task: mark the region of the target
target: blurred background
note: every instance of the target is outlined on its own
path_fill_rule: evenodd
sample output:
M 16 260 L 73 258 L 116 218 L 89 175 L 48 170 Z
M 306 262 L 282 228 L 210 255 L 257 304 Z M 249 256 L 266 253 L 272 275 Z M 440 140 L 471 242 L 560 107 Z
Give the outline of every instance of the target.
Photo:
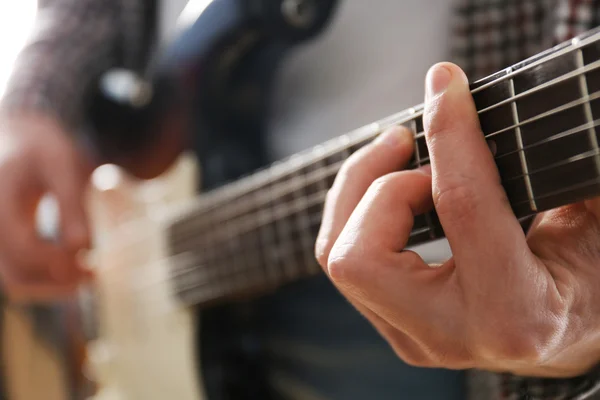
M 25 399 L 44 398 L 50 400 L 63 400 L 68 398 L 67 375 L 62 357 L 64 353 L 58 333 L 53 327 L 60 324 L 52 307 L 17 307 L 4 304 L 0 313 L 3 321 L 1 337 L 2 339 L 0 380 L 2 384 L 0 395 L 2 399 Z M 37 0 L 26 0 L 8 1 L 0 1 L 0 98 L 4 93 L 7 81 L 13 68 L 14 61 L 25 43 L 33 27 L 37 8 Z M 42 338 L 41 331 L 47 336 Z
M 17 1 L 4 1 L 0 2 L 0 95 L 4 92 L 6 81 L 12 68 L 13 62 L 19 50 L 23 45 L 29 32 L 32 28 L 36 12 L 37 0 L 19 0 Z
M 421 102 L 423 97 L 423 78 L 429 66 L 443 57 L 448 46 L 446 32 L 450 11 L 449 6 L 430 16 L 431 9 L 437 6 L 436 1 L 381 1 L 374 4 L 362 0 L 343 1 L 331 26 L 315 41 L 305 46 L 300 46 L 285 59 L 277 77 L 270 104 L 271 114 L 266 122 L 268 155 L 272 159 L 279 159 L 314 146 L 343 133 Z M 62 305 L 19 308 L 12 307 L 4 309 L 5 329 L 2 336 L 4 352 L 2 359 L 4 386 L 10 400 L 63 400 L 80 397 L 73 389 L 79 386 L 81 376 L 76 376 L 81 339 L 73 336 L 72 322 Z M 37 4 L 37 0 L 0 0 L 0 97 L 4 89 L 15 59 L 33 28 Z M 167 0 L 161 10 L 161 24 L 167 36 L 175 30 L 174 22 L 185 6 L 188 0 Z M 434 255 L 447 252 L 447 248 L 438 246 L 427 251 Z M 421 21 L 426 21 L 436 29 L 422 30 Z M 52 214 L 52 203 L 42 212 L 42 216 Z M 195 1 L 201 10 L 209 1 Z M 414 40 L 414 31 L 420 32 L 421 41 Z M 421 48 L 423 42 L 428 43 L 427 52 Z

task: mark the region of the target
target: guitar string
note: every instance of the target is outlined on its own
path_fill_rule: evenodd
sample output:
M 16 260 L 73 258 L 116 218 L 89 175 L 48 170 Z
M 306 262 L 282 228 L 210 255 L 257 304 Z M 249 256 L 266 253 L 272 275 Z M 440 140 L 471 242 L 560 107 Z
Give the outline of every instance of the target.
M 242 182 L 234 182 L 205 194 L 202 200 L 198 199 L 196 204 L 188 203 L 186 212 L 191 213 L 197 208 L 212 208 L 221 206 L 224 197 L 238 197 L 245 194 L 242 189 L 250 191 L 257 188 L 261 183 L 260 178 L 269 182 L 293 173 L 302 168 L 310 165 L 304 165 L 310 156 L 313 165 L 327 157 L 348 149 L 352 146 L 361 142 L 371 140 L 377 136 L 384 130 L 394 125 L 401 125 L 423 116 L 423 111 L 415 111 L 412 115 L 399 118 L 407 112 L 401 112 L 380 121 L 388 120 L 389 126 L 380 126 L 384 123 L 378 122 L 365 126 L 347 134 L 333 139 L 321 145 L 317 146 L 312 150 L 321 150 L 328 145 L 338 147 L 344 140 L 346 147 L 342 149 L 336 148 L 329 152 L 321 151 L 324 155 L 316 158 L 314 152 L 306 153 L 307 160 L 300 160 L 302 153 L 296 155 L 287 160 L 282 160 L 262 170 L 257 171 L 253 174 L 241 179 Z M 600 98 L 600 90 L 555 108 L 536 116 L 497 131 L 484 135 L 489 138 L 550 116 L 593 100 Z M 600 60 L 594 63 L 591 69 L 592 63 L 584 68 L 579 68 L 571 72 L 569 78 L 579 77 L 590 71 L 600 68 Z M 289 168 L 284 171 L 283 165 L 290 167 L 290 161 L 294 161 L 296 168 Z M 424 137 L 424 133 L 415 133 L 415 141 Z M 529 91 L 529 95 L 539 90 L 537 86 Z M 360 133 L 354 138 L 349 138 L 356 132 Z M 361 132 L 367 132 L 367 135 L 360 135 Z M 393 122 L 394 117 L 401 119 Z M 560 77 L 546 83 L 551 83 Z M 215 198 L 211 204 L 211 197 Z M 256 184 L 250 185 L 253 181 Z M 232 192 L 227 194 L 227 190 Z
M 549 61 L 547 59 L 543 61 Z M 571 51 L 574 50 L 576 49 L 571 49 Z M 507 79 L 508 79 L 508 77 L 504 77 Z M 491 84 L 497 83 L 495 82 Z M 588 69 L 591 70 L 591 68 Z M 512 99 L 513 101 L 515 100 L 513 99 Z M 414 116 L 413 117 L 414 119 Z
M 285 215 L 280 215 L 275 219 L 279 218 L 293 216 L 296 212 L 302 211 L 302 207 L 295 207 L 299 209 L 288 208 Z M 570 190 L 571 186 L 569 188 L 561 190 L 543 194 L 536 196 L 536 199 L 543 199 L 561 192 Z M 315 204 L 323 201 L 326 195 L 326 192 L 322 192 L 317 195 L 313 195 L 312 198 Z M 419 229 L 411 231 L 410 235 L 411 237 L 419 234 L 428 232 L 430 228 L 419 228 Z M 596 151 L 594 151 L 587 156 L 592 156 L 599 155 L 600 153 Z M 583 183 L 584 186 L 595 182 L 597 180 L 592 180 Z M 527 203 L 527 200 L 522 202 L 513 203 L 516 205 Z M 256 227 L 250 227 L 250 231 L 260 228 L 260 226 Z M 263 221 L 263 224 L 267 224 L 272 221 Z M 240 236 L 242 232 L 238 232 L 235 236 Z M 571 187 L 578 187 L 578 186 L 582 185 L 581 183 Z
M 573 78 L 576 78 L 588 72 L 596 70 L 600 65 L 600 60 L 591 63 L 573 70 L 573 71 L 563 74 L 559 76 L 525 91 L 498 102 L 485 108 L 478 110 L 478 114 L 482 114 L 500 107 L 514 102 L 548 88 Z
M 575 156 L 565 161 L 561 161 L 553 164 L 549 167 L 547 169 L 573 162 L 577 161 L 582 159 L 582 157 Z M 288 207 L 288 209 L 284 215 L 275 215 L 274 220 L 283 218 L 288 217 L 291 212 L 292 215 L 303 210 L 303 209 L 296 210 L 295 208 Z M 430 228 L 422 228 L 416 231 L 412 231 L 410 234 L 411 236 L 429 231 Z M 582 154 L 582 156 L 587 157 L 598 155 L 596 151 L 588 152 Z M 317 203 L 324 200 L 326 192 L 324 192 L 318 197 L 322 197 L 319 200 L 317 197 Z M 271 223 L 273 221 L 263 221 L 262 225 Z M 179 274 L 176 273 L 171 275 L 176 279 Z M 541 171 L 533 171 L 530 175 L 540 172 Z M 243 232 L 239 231 L 238 233 L 234 233 L 234 235 L 239 235 Z M 249 273 L 249 271 L 239 271 L 245 274 Z M 543 195 L 541 196 L 535 196 L 538 197 L 547 197 Z M 297 204 L 298 199 L 293 202 Z M 250 230 L 254 229 L 251 225 Z M 295 248 L 292 245 L 292 247 L 295 252 Z M 281 209 L 286 207 L 280 206 Z M 231 270 L 229 273 L 231 277 Z M 310 206 L 311 202 L 308 202 Z M 253 218 L 249 218 L 250 220 Z M 246 253 L 247 255 L 247 248 Z
M 260 250 L 256 248 L 247 248 L 243 255 L 248 256 L 248 250 L 253 252 L 252 260 L 256 263 L 247 263 L 243 269 L 232 270 L 227 263 L 213 263 L 211 268 L 199 268 L 195 267 L 182 270 L 178 270 L 167 278 L 163 278 L 150 282 L 145 281 L 143 286 L 137 286 L 140 291 L 151 289 L 153 285 L 159 285 L 168 282 L 174 283 L 178 296 L 186 305 L 195 305 L 224 298 L 231 294 L 237 293 L 241 290 L 257 289 L 275 287 L 302 276 L 314 275 L 322 271 L 315 258 L 313 260 L 314 268 L 305 268 L 294 276 L 286 276 L 279 272 L 273 280 L 271 272 L 257 266 L 265 263 L 260 257 Z M 320 219 L 316 218 L 311 221 L 311 225 L 320 223 Z M 286 254 L 280 258 L 295 256 L 295 254 Z M 426 233 L 429 228 L 423 228 L 421 233 Z
M 297 191 L 308 187 L 328 178 L 337 173 L 345 160 L 341 160 L 335 163 L 311 172 L 305 175 L 298 175 L 283 183 L 277 183 L 274 195 L 281 197 L 292 194 Z M 212 217 L 217 217 L 223 220 L 227 219 L 231 220 L 239 217 L 249 211 L 266 207 L 271 203 L 271 194 L 257 195 L 260 200 L 251 202 L 246 201 L 241 197 L 234 199 L 237 203 L 225 205 L 212 214 Z M 559 133 L 512 152 L 508 154 L 515 154 L 521 152 L 525 152 L 555 140 L 568 137 L 573 135 L 580 134 L 583 130 L 597 127 L 600 123 L 600 119 Z M 189 222 L 184 226 L 188 229 L 181 229 L 181 231 L 188 231 L 192 229 L 197 229 L 205 225 L 199 215 L 194 218 L 193 223 Z M 534 172 L 508 177 L 504 177 L 503 182 L 508 182 L 528 176 L 533 176 Z M 568 158 L 552 164 L 544 166 L 541 170 L 551 169 L 569 159 Z M 430 161 L 430 157 L 425 157 L 419 160 L 422 165 Z M 494 158 L 497 160 L 507 154 L 505 154 Z M 585 155 L 589 152 L 583 152 L 578 155 Z M 286 203 L 283 203 L 276 206 L 280 207 Z M 264 213 L 270 213 L 265 210 Z
M 546 57 L 542 57 L 534 63 L 527 65 L 516 71 L 509 68 L 508 70 L 508 74 L 475 89 L 472 93 L 476 93 L 483 90 L 488 87 L 492 86 L 504 80 L 509 79 L 529 69 L 534 67 L 539 64 L 549 61 L 562 55 L 568 53 L 578 50 L 586 44 L 596 42 L 598 34 L 592 36 L 587 38 L 575 45 L 574 42 L 567 48 L 563 49 L 556 53 Z M 571 189 L 563 189 L 567 191 Z M 600 179 L 593 180 L 594 182 Z M 417 117 L 413 117 L 413 119 Z
M 581 187 L 585 187 L 600 181 L 600 177 L 578 184 L 572 185 L 567 188 L 535 196 L 536 201 L 549 197 Z M 274 220 L 291 216 L 303 210 L 300 206 L 294 208 L 288 207 L 284 215 L 275 216 Z M 420 234 L 429 232 L 430 227 L 413 230 L 409 233 L 409 237 L 413 237 Z M 325 199 L 326 191 L 312 196 L 312 200 L 317 204 Z M 182 275 L 190 273 L 186 270 L 179 273 L 175 271 L 170 275 L 175 279 Z M 598 151 L 590 151 L 592 152 L 587 152 L 586 157 L 595 156 L 600 154 Z M 581 157 L 573 157 L 566 162 L 568 163 L 578 161 L 582 159 Z M 528 203 L 528 199 L 520 202 L 514 203 L 515 206 L 522 204 Z M 243 233 L 239 231 L 236 233 L 231 236 L 239 236 Z M 256 227 L 251 226 L 250 231 L 260 228 L 260 226 Z M 263 221 L 263 224 L 268 224 L 274 221 Z M 292 229 L 296 226 L 292 223 Z M 291 255 L 296 251 L 295 247 Z M 566 164 L 564 161 L 559 164 Z M 307 201 L 308 204 L 312 203 L 311 201 Z M 246 255 L 248 248 L 245 248 Z M 259 249 L 255 249 L 255 251 L 259 251 Z M 226 256 L 225 259 L 230 258 Z
M 471 93 L 477 93 L 506 80 L 513 79 L 522 73 L 535 68 L 542 64 L 573 52 L 578 51 L 589 45 L 594 44 L 600 40 L 600 29 L 597 32 L 583 39 L 576 37 L 569 41 L 569 44 L 565 47 L 555 51 L 556 47 L 549 49 L 530 58 L 516 64 L 503 70 L 498 72 L 499 73 L 506 71 L 506 74 L 494 79 L 491 81 L 475 88 Z M 476 85 L 491 77 L 487 77 L 473 83 Z M 535 61 L 528 63 L 530 59 L 535 59 Z M 551 54 L 545 54 L 551 51 L 553 51 Z
M 197 302 L 208 301 L 220 298 L 228 293 L 222 293 L 229 289 L 233 294 L 237 288 L 232 285 L 231 277 L 235 275 L 240 276 L 248 275 L 250 273 L 254 273 L 256 279 L 261 278 L 260 274 L 255 272 L 255 267 L 251 265 L 242 271 L 231 271 L 223 273 L 225 271 L 218 271 L 226 278 L 229 285 L 220 284 L 214 280 L 204 280 L 207 290 L 203 290 L 203 285 L 192 284 L 187 288 L 181 290 L 176 282 L 177 292 L 180 296 L 188 296 L 193 295 Z M 565 188 L 559 189 L 551 192 L 536 196 L 534 200 L 538 201 L 550 197 L 562 194 L 573 190 L 582 189 L 595 184 L 600 184 L 600 176 L 583 182 L 571 185 Z M 179 277 L 186 274 L 190 275 L 190 271 L 194 271 L 199 268 L 192 268 L 179 273 L 175 272 L 177 271 L 172 272 L 167 280 L 173 282 Z M 210 296 L 203 299 L 198 299 L 200 291 L 207 292 Z M 516 205 L 528 204 L 530 200 L 525 200 L 514 204 Z M 310 271 L 302 271 L 306 276 Z M 263 282 L 263 286 L 269 286 Z M 278 282 L 271 282 L 276 284 Z
M 202 268 L 205 278 L 210 278 L 203 283 L 210 284 L 214 285 L 216 281 L 212 279 L 208 271 L 210 269 L 214 270 L 213 275 L 226 275 L 227 280 L 235 276 L 244 275 L 251 273 L 265 277 L 265 272 L 262 268 L 258 273 L 255 265 L 250 264 L 241 269 L 223 268 L 217 268 L 218 266 L 229 265 L 229 263 L 214 263 L 215 259 L 206 261 L 212 261 L 212 265 L 217 265 L 211 268 Z M 195 281 L 189 281 L 187 284 L 192 286 L 186 288 L 177 283 L 177 291 L 195 290 L 201 287 L 198 283 L 199 275 L 197 267 L 185 269 L 178 269 L 170 273 L 167 280 L 173 281 L 184 275 L 194 275 Z M 562 189 L 535 196 L 536 201 L 572 190 L 589 186 L 595 184 L 600 183 L 600 176 Z M 421 229 L 411 231 L 409 237 L 428 232 L 430 228 L 419 228 Z M 247 257 L 249 250 L 258 253 L 261 251 L 259 247 L 246 247 L 242 250 Z M 323 201 L 326 195 L 326 191 L 315 197 L 316 202 Z M 316 223 L 320 224 L 320 217 L 311 219 L 309 227 Z M 515 205 L 526 204 L 530 201 L 527 200 L 515 203 Z M 280 259 L 285 257 L 294 256 L 294 252 L 279 257 Z M 301 274 L 307 274 L 311 271 L 305 270 Z M 298 210 L 291 210 L 292 215 Z M 600 154 L 599 152 L 594 152 L 594 156 Z M 225 260 L 232 257 L 224 256 Z M 297 228 L 294 224 L 291 229 Z M 293 240 L 289 236 L 288 241 Z M 259 260 L 258 264 L 263 264 Z M 213 292 L 217 289 L 211 289 Z M 255 255 L 254 259 L 258 258 Z
M 238 221 L 236 225 L 238 229 L 234 231 L 228 230 L 225 234 L 217 228 L 217 232 L 211 231 L 210 239 L 213 243 L 225 243 L 234 237 L 240 237 L 243 235 L 262 228 L 277 221 L 292 217 L 303 211 L 307 210 L 313 206 L 322 204 L 326 195 L 326 191 L 311 195 L 309 199 L 304 200 L 304 207 L 299 205 L 300 199 L 293 202 L 294 204 L 290 206 L 291 202 L 280 207 L 282 210 L 277 213 L 273 213 L 271 218 L 264 219 L 259 221 L 251 216 L 246 216 L 245 221 Z M 202 247 L 203 241 L 202 242 L 203 235 L 198 235 L 193 237 L 189 237 L 185 239 L 177 239 L 177 247 L 189 241 L 195 240 L 198 247 Z M 421 228 L 411 231 L 410 235 L 411 237 L 425 232 L 429 232 L 431 228 Z M 598 152 L 590 152 L 587 157 L 595 156 L 599 154 Z M 544 194 L 535 197 L 536 199 L 545 197 Z M 569 162 L 579 161 L 575 159 Z M 514 204 L 522 204 L 522 201 Z M 290 224 L 293 228 L 296 224 Z M 562 162 L 557 164 L 566 164 Z M 314 242 L 314 238 L 310 239 Z
M 228 294 L 239 292 L 240 287 L 247 290 L 259 286 L 264 288 L 276 286 L 298 277 L 298 273 L 293 278 L 278 272 L 273 280 L 273 273 L 257 266 L 264 264 L 265 260 L 260 259 L 260 248 L 246 248 L 244 255 L 248 257 L 248 250 L 254 252 L 252 259 L 256 264 L 247 263 L 243 269 L 233 270 L 226 264 L 212 263 L 213 267 L 200 269 L 196 267 L 180 270 L 166 278 L 162 278 L 158 281 L 146 282 L 140 290 L 151 289 L 152 285 L 162 284 L 166 281 L 173 282 L 183 277 L 186 281 L 180 281 L 176 283 L 178 295 L 183 296 L 188 304 L 197 304 L 222 298 Z M 299 273 L 303 276 L 313 275 L 321 271 L 316 259 L 312 260 L 315 268 L 306 268 Z M 320 223 L 320 218 L 313 218 L 310 222 L 310 226 Z M 427 233 L 428 228 L 422 228 L 420 233 Z M 284 257 L 290 257 L 287 253 Z
M 496 156 L 493 158 L 497 161 L 503 158 L 538 147 L 547 143 L 581 133 L 587 129 L 595 128 L 600 122 L 600 118 L 595 120 L 578 126 L 552 135 L 539 141 L 530 144 L 522 147 L 521 149 L 516 149 Z M 430 162 L 430 157 L 429 156 L 421 158 L 421 162 Z M 409 166 L 416 166 L 414 161 Z M 600 92 L 597 92 L 599 97 L 600 97 Z
M 277 205 L 276 209 L 260 212 L 260 218 L 255 216 L 254 214 L 241 216 L 241 220 L 232 219 L 226 222 L 234 222 L 240 227 L 232 233 L 231 229 L 227 228 L 227 233 L 223 234 L 224 228 L 215 227 L 216 229 L 208 231 L 204 234 L 210 236 L 210 240 L 221 240 L 222 236 L 229 238 L 251 232 L 252 230 L 259 229 L 295 214 L 296 212 L 309 211 L 311 207 L 322 204 L 326 196 L 327 190 L 310 195 L 305 198 L 299 198 Z M 502 180 L 504 183 L 515 179 L 527 176 L 531 177 L 538 173 L 580 161 L 584 159 L 600 155 L 600 151 L 596 150 L 591 150 L 572 157 L 555 162 L 544 168 L 533 171 L 515 178 L 511 178 Z M 196 240 L 203 235 L 172 235 L 176 240 L 172 242 L 172 246 L 180 246 L 190 241 Z M 305 203 L 303 207 L 298 205 L 299 202 Z M 522 203 L 520 202 L 512 204 L 515 206 Z M 333 175 L 335 171 L 329 173 Z M 535 200 L 539 196 L 534 196 Z
M 543 172 L 562 166 L 574 163 L 589 158 L 597 156 L 600 154 L 600 151 L 596 149 L 591 149 L 593 150 L 586 151 L 562 160 L 558 161 L 546 166 L 538 168 L 528 173 L 526 173 L 501 181 L 507 183 L 515 180 L 524 178 L 528 176 L 532 176 L 535 174 Z
M 470 93 L 475 94 L 506 80 L 515 78 L 527 71 L 561 56 L 583 49 L 587 45 L 597 42 L 600 38 L 600 32 L 597 32 L 581 40 L 577 37 L 572 39 L 569 46 L 558 50 L 553 53 L 548 55 L 544 55 L 545 52 L 539 54 L 521 62 L 513 66 L 506 69 L 507 73 L 473 89 Z M 317 148 L 324 148 L 331 144 L 336 144 L 337 140 L 359 132 L 365 130 L 375 125 L 391 125 L 402 124 L 410 121 L 415 118 L 422 116 L 423 103 L 421 104 L 384 118 L 376 122 L 364 126 L 339 137 L 330 140 L 316 147 Z M 256 171 L 250 176 L 258 180 L 259 175 L 264 174 L 271 167 L 267 167 Z M 274 164 L 282 164 L 294 158 L 302 157 L 303 153 L 299 153 L 285 160 L 278 161 Z M 232 190 L 233 183 L 218 189 L 212 192 Z M 307 166 L 299 160 L 294 167 L 301 168 Z M 474 86 L 480 82 L 484 81 L 490 77 L 474 82 Z M 528 60 L 538 58 L 529 64 Z M 207 201 L 207 194 L 204 194 L 205 201 Z M 248 183 L 252 180 L 248 179 L 244 183 Z M 324 152 L 323 157 L 329 156 Z M 582 71 L 580 68 L 574 71 Z M 590 63 L 585 67 L 590 67 Z M 555 50 L 550 48 L 548 51 Z M 241 186 L 242 182 L 237 183 Z M 594 69 L 588 69 L 588 72 Z
M 570 192 L 571 191 L 584 188 L 600 183 L 600 176 L 595 178 L 589 179 L 580 183 L 574 184 L 567 187 L 563 188 L 537 196 L 536 195 L 534 199 L 537 201 L 545 199 L 554 196 Z M 529 200 L 520 201 L 515 203 L 514 206 L 518 206 L 524 204 L 529 203 Z M 600 151 L 597 151 L 595 155 L 600 155 Z

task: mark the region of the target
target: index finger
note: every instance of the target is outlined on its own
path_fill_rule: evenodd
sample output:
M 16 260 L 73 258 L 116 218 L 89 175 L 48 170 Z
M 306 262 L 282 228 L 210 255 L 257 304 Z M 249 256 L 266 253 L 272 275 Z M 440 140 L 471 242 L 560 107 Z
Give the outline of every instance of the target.
M 414 143 L 413 132 L 401 126 L 392 128 L 381 134 L 378 138 L 355 153 L 345 162 L 336 177 L 333 185 L 328 193 L 323 212 L 323 217 L 315 247 L 316 257 L 326 272 L 329 253 L 352 213 L 361 200 L 367 190 L 376 179 L 389 173 L 402 169 L 409 162 L 412 155 Z

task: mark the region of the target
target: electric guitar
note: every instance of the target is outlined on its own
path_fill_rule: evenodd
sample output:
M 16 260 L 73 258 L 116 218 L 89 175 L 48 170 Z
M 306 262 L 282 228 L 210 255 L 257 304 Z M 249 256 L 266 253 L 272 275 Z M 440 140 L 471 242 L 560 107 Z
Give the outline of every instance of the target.
M 312 252 L 327 191 L 343 161 L 390 126 L 403 125 L 413 129 L 416 144 L 411 169 L 430 162 L 423 131 L 422 106 L 417 106 L 361 128 L 197 197 L 196 190 L 200 169 L 195 157 L 183 154 L 168 172 L 153 180 L 139 181 L 115 165 L 104 165 L 94 172 L 90 197 L 96 237 L 92 260 L 97 272 L 96 290 L 98 327 L 97 338 L 89 346 L 89 367 L 100 388 L 97 399 L 163 399 L 198 400 L 206 398 L 201 377 L 197 346 L 195 311 L 210 305 L 267 293 L 295 281 L 321 272 Z M 600 121 L 600 30 L 595 30 L 470 85 L 484 134 L 491 144 L 503 184 L 515 215 L 521 220 L 550 209 L 600 195 L 600 149 L 597 128 Z M 409 245 L 416 245 L 445 237 L 434 211 L 415 218 Z M 135 113 L 155 118 L 169 116 L 169 96 L 159 100 L 158 113 Z M 161 77 L 176 86 L 182 81 L 163 73 Z M 181 100 L 186 96 L 175 95 L 170 98 Z M 128 159 L 114 154 L 116 161 Z M 143 102 L 142 108 L 153 102 Z M 161 126 L 146 122 L 146 126 Z

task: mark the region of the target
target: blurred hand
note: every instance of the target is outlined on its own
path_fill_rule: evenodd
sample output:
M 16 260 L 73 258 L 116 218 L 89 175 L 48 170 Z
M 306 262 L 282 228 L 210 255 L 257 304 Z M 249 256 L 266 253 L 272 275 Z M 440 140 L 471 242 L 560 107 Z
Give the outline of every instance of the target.
M 490 151 L 481 131 L 466 77 L 458 67 L 444 63 L 433 68 L 428 75 L 424 122 L 431 159 L 431 169 L 398 172 L 411 158 L 413 142 L 411 133 L 401 128 L 394 128 L 354 155 L 345 163 L 328 195 L 321 229 L 316 246 L 318 260 L 335 285 L 377 328 L 401 358 L 412 365 L 458 369 L 477 368 L 525 375 L 558 377 L 582 374 L 600 360 L 600 200 L 596 199 L 539 214 L 526 236 L 511 210 Z M 454 256 L 441 266 L 428 266 L 417 253 L 405 250 L 414 216 L 432 209 L 436 209 Z
M 0 275 L 3 285 L 2 289 L 11 301 L 32 302 L 51 300 L 71 293 L 80 281 L 89 277 L 89 273 L 78 264 L 76 255 L 78 251 L 89 246 L 89 233 L 82 199 L 88 176 L 88 171 L 65 129 L 53 118 L 37 113 L 0 116 Z M 48 193 L 54 195 L 59 205 L 61 237 L 52 243 L 39 237 L 35 217 L 36 209 L 42 196 Z

